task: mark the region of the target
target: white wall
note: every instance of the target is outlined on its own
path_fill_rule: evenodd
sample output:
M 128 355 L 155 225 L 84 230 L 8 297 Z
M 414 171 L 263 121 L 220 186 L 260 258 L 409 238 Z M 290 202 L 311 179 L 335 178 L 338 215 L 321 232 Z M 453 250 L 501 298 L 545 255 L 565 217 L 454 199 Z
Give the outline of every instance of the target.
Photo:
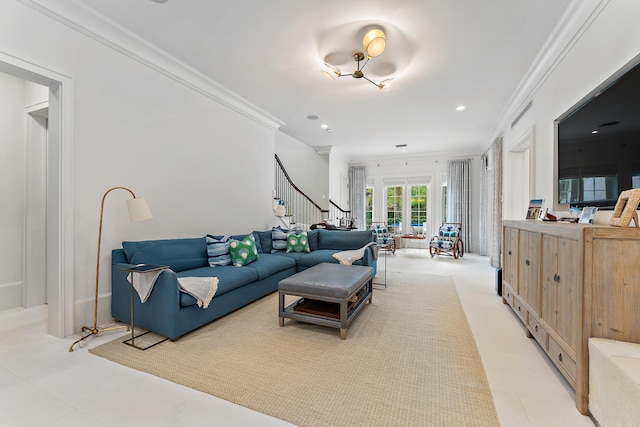
M 22 305 L 23 257 L 24 180 L 25 161 L 24 154 L 24 124 L 25 82 L 21 79 L 6 74 L 0 73 L 0 129 L 0 195 L 3 204 L 0 210 L 0 310 L 15 307 Z
M 559 59 L 542 82 L 531 95 L 533 102 L 532 108 L 526 113 L 513 129 L 505 125 L 498 133 L 503 132 L 505 153 L 516 143 L 519 137 L 530 129 L 535 127 L 535 133 L 532 162 L 531 185 L 535 196 L 546 200 L 545 207 L 557 209 L 555 157 L 556 151 L 554 128 L 554 121 L 633 58 L 640 53 L 640 2 L 629 0 L 615 0 L 608 2 L 584 2 L 577 5 L 590 8 L 595 11 L 573 39 L 565 41 L 564 49 L 567 54 Z M 596 222 L 608 223 L 611 212 L 598 212 Z M 518 111 L 513 109 L 507 113 L 513 118 Z M 505 192 L 505 204 L 509 203 L 510 195 Z M 505 163 L 505 172 L 509 169 L 509 165 Z M 510 180 L 509 176 L 505 175 L 505 181 Z
M 320 154 L 313 148 L 288 135 L 277 131 L 275 139 L 275 151 L 295 185 L 299 188 L 317 204 L 324 209 L 328 209 L 329 205 L 329 154 Z
M 0 22 L 0 53 L 52 70 L 71 79 L 74 92 L 73 140 L 76 144 L 63 148 L 72 152 L 73 201 L 72 218 L 65 219 L 66 225 L 73 228 L 73 280 L 75 284 L 75 329 L 92 322 L 92 308 L 100 199 L 111 186 L 125 186 L 146 198 L 154 215 L 154 220 L 136 224 L 128 224 L 124 201 L 130 196 L 124 191 L 110 193 L 105 209 L 100 284 L 100 323 L 107 321 L 110 303 L 110 250 L 126 240 L 184 237 L 227 232 L 240 233 L 269 227 L 272 221 L 271 201 L 273 174 L 274 128 L 264 124 L 269 121 L 235 106 L 225 106 L 226 98 L 215 98 L 209 86 L 202 90 L 187 79 L 161 72 L 135 54 L 137 46 L 127 53 L 114 49 L 18 2 L 4 2 Z
M 329 176 L 330 180 L 329 187 L 329 196 L 332 201 L 345 210 L 350 210 L 348 199 L 348 186 L 344 184 L 346 179 L 348 183 L 348 176 L 349 160 L 337 147 L 332 147 L 329 156 Z

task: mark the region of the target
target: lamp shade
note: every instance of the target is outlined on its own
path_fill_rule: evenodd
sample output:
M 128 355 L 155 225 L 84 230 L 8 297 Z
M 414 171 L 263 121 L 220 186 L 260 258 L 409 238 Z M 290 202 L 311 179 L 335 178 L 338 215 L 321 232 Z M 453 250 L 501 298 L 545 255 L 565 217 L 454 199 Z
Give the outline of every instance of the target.
M 284 205 L 278 204 L 276 207 L 275 212 L 275 216 L 282 217 L 284 217 L 286 213 L 286 209 Z
M 379 29 L 373 29 L 366 33 L 363 40 L 363 47 L 369 57 L 373 58 L 378 56 L 384 52 L 386 45 L 386 41 L 384 32 Z
M 127 204 L 130 222 L 139 222 L 151 219 L 152 215 L 146 201 L 143 197 L 135 197 L 135 198 L 127 200 Z

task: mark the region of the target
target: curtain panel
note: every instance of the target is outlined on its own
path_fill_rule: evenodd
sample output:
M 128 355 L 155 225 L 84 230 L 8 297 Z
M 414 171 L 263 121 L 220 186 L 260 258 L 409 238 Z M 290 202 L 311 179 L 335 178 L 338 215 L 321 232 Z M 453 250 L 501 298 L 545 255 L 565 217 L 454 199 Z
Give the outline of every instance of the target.
M 472 252 L 474 247 L 471 238 L 471 200 L 470 196 L 471 186 L 471 159 L 465 159 L 461 160 L 453 160 L 448 162 L 447 195 L 448 200 L 447 205 L 447 222 L 460 222 L 462 227 L 462 237 L 465 247 L 465 251 Z
M 351 215 L 355 219 L 355 223 L 358 230 L 366 230 L 366 182 L 367 184 L 366 170 L 366 166 L 349 166 L 349 195 Z
M 503 195 L 502 191 L 503 185 L 502 149 L 503 143 L 502 138 L 497 138 L 492 145 L 491 149 L 492 169 L 492 185 L 493 187 L 492 196 L 490 200 L 491 204 L 489 211 L 491 212 L 490 222 L 491 226 L 491 233 L 489 240 L 489 249 L 490 264 L 496 268 L 501 268 L 502 231 L 502 199 Z
M 492 196 L 493 188 L 491 181 L 491 168 L 489 164 L 490 158 L 490 153 L 488 152 L 481 157 L 480 190 L 479 232 L 478 254 L 484 256 L 488 255 L 489 239 L 489 229 L 491 228 L 490 215 L 490 200 Z

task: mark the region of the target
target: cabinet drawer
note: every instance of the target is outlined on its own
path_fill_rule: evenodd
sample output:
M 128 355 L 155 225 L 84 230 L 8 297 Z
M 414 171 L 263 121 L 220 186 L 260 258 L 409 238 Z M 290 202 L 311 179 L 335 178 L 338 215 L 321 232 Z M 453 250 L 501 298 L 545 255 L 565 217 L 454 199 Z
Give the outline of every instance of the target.
M 515 297 L 514 295 L 513 306 L 513 310 L 523 323 L 525 325 L 529 324 L 528 323 L 528 312 L 525 306 L 521 297 L 516 295 Z
M 531 333 L 545 351 L 548 349 L 547 332 L 542 326 L 536 316 L 530 313 L 529 314 L 529 319 L 528 328 Z
M 502 298 L 503 296 L 503 301 L 510 306 L 513 307 L 513 292 L 511 287 L 509 286 L 504 282 L 503 283 L 503 291 Z
M 569 377 L 568 378 L 570 383 L 575 387 L 576 379 L 576 369 L 577 371 L 576 362 L 565 351 L 557 342 L 552 336 L 548 336 L 548 341 L 549 347 L 548 352 L 552 360 L 557 366 L 561 367 L 561 371 L 566 373 Z

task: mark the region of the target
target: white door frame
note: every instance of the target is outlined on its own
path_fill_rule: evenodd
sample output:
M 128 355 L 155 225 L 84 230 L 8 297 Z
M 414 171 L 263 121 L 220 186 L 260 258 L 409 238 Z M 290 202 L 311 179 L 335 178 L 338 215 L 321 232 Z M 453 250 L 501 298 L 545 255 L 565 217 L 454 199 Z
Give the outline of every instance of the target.
M 23 246 L 24 250 L 23 263 L 23 306 L 28 308 L 46 303 L 46 244 L 46 221 L 47 137 L 48 101 L 25 108 L 25 180 L 24 231 Z
M 523 133 L 508 149 L 507 153 L 508 159 L 505 170 L 506 174 L 505 178 L 503 182 L 505 187 L 503 195 L 505 202 L 503 206 L 506 208 L 504 214 L 504 219 L 524 219 L 526 214 L 529 201 L 535 194 L 535 180 L 531 173 L 535 170 L 534 158 L 535 160 L 535 129 L 533 126 Z
M 70 78 L 0 51 L 0 71 L 27 80 L 49 87 L 49 117 L 47 158 L 46 247 L 46 290 L 48 302 L 48 334 L 58 337 L 74 335 L 74 273 L 73 269 L 74 251 L 73 178 L 73 119 L 74 81 Z

